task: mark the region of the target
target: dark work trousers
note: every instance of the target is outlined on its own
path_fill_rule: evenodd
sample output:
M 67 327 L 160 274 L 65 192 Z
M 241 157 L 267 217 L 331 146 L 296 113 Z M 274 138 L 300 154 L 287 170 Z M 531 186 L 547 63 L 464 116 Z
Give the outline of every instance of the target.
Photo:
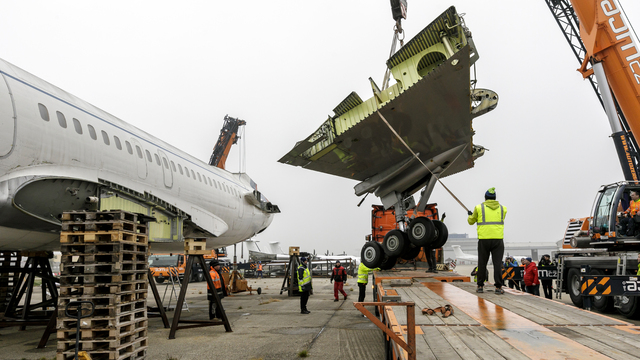
M 309 297 L 309 290 L 305 290 L 307 291 L 302 291 L 300 294 L 300 307 L 301 311 L 307 311 L 307 304 Z
M 216 304 L 212 294 L 210 293 L 208 294 L 209 304 L 209 316 L 210 320 L 214 318 L 222 319 L 222 312 L 220 308 Z M 221 301 L 224 296 L 224 292 L 218 291 L 218 296 Z
M 358 303 L 359 302 L 363 302 L 365 298 L 366 294 L 367 283 L 358 283 L 359 291 Z
M 429 270 L 436 270 L 437 266 L 435 255 L 435 249 L 430 249 L 425 247 L 424 250 L 426 255 L 429 268 Z
M 521 290 L 520 287 L 519 281 L 509 280 L 508 285 L 510 288 L 514 288 L 519 291 Z
M 540 296 L 539 289 L 539 284 L 537 285 L 526 286 L 526 292 L 533 295 Z
M 484 286 L 484 282 L 489 279 L 485 279 L 487 270 L 487 264 L 491 254 L 494 270 L 494 284 L 496 288 L 500 288 L 503 286 L 502 279 L 502 260 L 504 252 L 504 244 L 503 239 L 480 239 L 478 242 L 478 280 L 477 285 L 480 287 Z
M 543 289 L 545 297 L 545 298 L 550 299 L 552 299 L 552 286 L 553 280 L 542 280 L 539 282 L 541 282 Z

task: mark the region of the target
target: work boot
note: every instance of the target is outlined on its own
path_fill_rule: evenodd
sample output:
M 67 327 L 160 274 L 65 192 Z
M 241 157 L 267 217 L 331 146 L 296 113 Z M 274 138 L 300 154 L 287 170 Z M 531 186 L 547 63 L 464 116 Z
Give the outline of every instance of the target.
M 306 310 L 304 310 L 300 312 L 302 313 L 300 314 L 310 314 L 310 311 Z
M 338 302 L 339 300 L 337 297 L 335 300 L 334 298 L 334 302 Z
M 476 292 L 479 293 L 483 293 L 484 291 L 483 292 L 483 287 L 479 287 L 481 286 L 477 287 Z
M 344 298 L 344 300 L 347 300 L 348 296 L 345 295 Z

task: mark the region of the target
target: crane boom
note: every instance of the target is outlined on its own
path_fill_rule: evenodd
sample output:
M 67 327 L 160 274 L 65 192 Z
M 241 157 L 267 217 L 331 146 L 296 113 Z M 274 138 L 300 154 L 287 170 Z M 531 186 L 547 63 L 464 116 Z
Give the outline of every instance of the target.
M 589 80 L 599 100 L 609 117 L 612 128 L 614 141 L 625 179 L 639 181 L 640 177 L 638 170 L 640 160 L 635 134 L 640 131 L 640 61 L 640 51 L 637 40 L 617 0 L 574 0 L 573 4 L 566 0 L 545 0 L 576 57 L 581 64 L 579 70 L 585 78 Z M 599 87 L 598 82 L 607 86 L 603 89 Z M 597 74 L 593 71 L 602 68 Z M 612 94 L 608 95 L 610 88 Z
M 246 121 L 225 115 L 223 126 L 209 162 L 209 165 L 215 166 L 222 169 L 225 169 L 225 165 L 231 146 L 237 142 L 238 138 L 238 127 L 246 125 Z

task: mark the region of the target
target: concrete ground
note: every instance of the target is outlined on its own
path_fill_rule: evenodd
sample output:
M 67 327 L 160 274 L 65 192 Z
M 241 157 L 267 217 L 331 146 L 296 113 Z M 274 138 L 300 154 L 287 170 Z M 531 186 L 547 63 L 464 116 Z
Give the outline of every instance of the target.
M 310 298 L 308 305 L 311 315 L 300 314 L 298 297 L 289 298 L 285 293 L 279 294 L 283 278 L 273 278 L 260 280 L 249 279 L 249 284 L 254 288 L 262 287 L 262 294 L 239 293 L 226 298 L 223 301 L 233 332 L 226 333 L 223 326 L 206 327 L 180 330 L 176 332 L 176 339 L 168 340 L 169 329 L 164 329 L 160 318 L 149 318 L 149 346 L 147 359 L 172 360 L 206 359 L 216 357 L 231 359 L 297 359 L 302 351 L 307 351 L 310 359 L 384 359 L 384 345 L 382 332 L 356 310 L 352 303 L 357 297 L 358 288 L 355 279 L 350 278 L 344 290 L 350 295 L 348 301 L 333 302 L 333 288 L 328 279 L 314 278 L 314 294 Z M 0 328 L 0 359 L 55 359 L 56 353 L 55 334 L 51 337 L 45 349 L 36 349 L 45 327 L 29 327 L 27 331 L 20 331 L 16 328 Z M 182 319 L 208 319 L 208 306 L 205 283 L 194 283 L 189 285 L 187 296 L 188 311 L 182 311 Z M 460 266 L 455 270 L 462 275 L 469 275 L 474 266 Z M 640 320 L 629 320 L 616 313 L 605 315 L 639 325 Z M 160 295 L 172 288 L 164 284 L 159 284 Z M 561 302 L 571 304 L 570 297 L 564 293 Z M 365 301 L 372 301 L 370 287 Z M 169 303 L 170 291 L 167 292 L 164 304 Z M 149 305 L 154 306 L 153 296 L 149 296 Z M 490 276 L 493 277 L 493 269 L 489 267 Z M 167 316 L 172 320 L 173 310 Z M 170 305 L 177 303 L 174 298 Z
M 169 329 L 164 329 L 160 318 L 149 318 L 149 340 L 148 359 L 179 360 L 216 358 L 237 359 L 298 359 L 300 353 L 306 350 L 310 359 L 384 359 L 384 345 L 382 332 L 367 319 L 362 317 L 352 304 L 357 298 L 358 288 L 355 279 L 350 279 L 344 287 L 349 296 L 348 301 L 333 302 L 333 286 L 328 279 L 314 278 L 314 290 L 307 307 L 312 313 L 308 315 L 300 314 L 298 297 L 289 298 L 286 292 L 279 294 L 283 279 L 272 278 L 261 280 L 248 280 L 253 288 L 262 287 L 262 294 L 238 293 L 222 300 L 233 331 L 227 334 L 223 326 L 206 327 L 178 330 L 175 339 L 168 341 Z M 29 327 L 27 331 L 20 331 L 16 328 L 0 328 L 0 359 L 54 359 L 56 355 L 56 342 L 54 334 L 44 350 L 36 348 L 45 327 Z M 194 283 L 189 285 L 187 297 L 188 311 L 183 310 L 181 319 L 208 319 L 208 306 L 205 283 Z M 161 298 L 168 285 L 159 284 Z M 371 290 L 364 301 L 372 301 Z M 168 290 L 164 303 L 168 303 L 170 292 Z M 171 323 L 173 310 L 167 313 Z M 154 305 L 153 297 L 150 296 L 149 305 Z M 177 303 L 174 298 L 170 305 Z

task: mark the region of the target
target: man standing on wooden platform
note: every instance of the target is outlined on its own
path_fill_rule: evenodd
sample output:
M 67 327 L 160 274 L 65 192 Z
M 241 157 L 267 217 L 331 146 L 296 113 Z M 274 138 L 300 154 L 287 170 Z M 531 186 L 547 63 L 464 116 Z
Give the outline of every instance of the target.
M 496 195 L 495 188 L 489 188 L 485 194 L 485 201 L 475 207 L 473 212 L 468 211 L 468 223 L 471 225 L 477 223 L 478 243 L 478 272 L 477 293 L 483 293 L 483 287 L 486 280 L 487 265 L 489 257 L 491 254 L 494 270 L 494 282 L 496 294 L 504 294 L 502 287 L 502 260 L 504 252 L 504 222 L 507 212 L 507 208 L 499 203 L 496 199 Z

